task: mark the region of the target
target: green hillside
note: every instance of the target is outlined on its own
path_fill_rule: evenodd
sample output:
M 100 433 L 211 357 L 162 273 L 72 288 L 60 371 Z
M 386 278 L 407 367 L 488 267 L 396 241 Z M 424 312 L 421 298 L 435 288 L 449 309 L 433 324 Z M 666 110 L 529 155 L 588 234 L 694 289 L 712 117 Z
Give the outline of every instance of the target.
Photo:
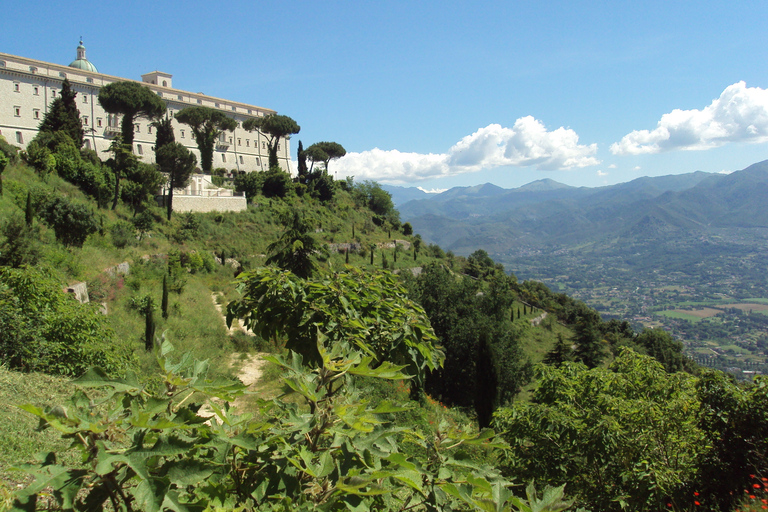
M 219 182 L 247 193 L 248 210 L 237 213 L 174 213 L 170 219 L 154 202 L 146 183 L 157 181 L 156 168 L 135 162 L 118 173 L 120 162 L 103 162 L 54 135 L 47 154 L 41 146 L 18 157 L 2 142 L 0 148 L 10 161 L 2 173 L 0 204 L 0 397 L 4 403 L 0 498 L 20 509 L 115 510 L 573 510 L 684 510 L 705 499 L 711 510 L 730 510 L 738 500 L 729 493 L 751 484 L 751 475 L 763 475 L 767 426 L 765 387 L 735 384 L 717 373 L 704 373 L 682 354 L 682 346 L 663 331 L 634 332 L 626 321 L 605 321 L 587 305 L 532 281 L 520 282 L 480 249 L 463 258 L 426 243 L 400 220 L 389 195 L 373 182 L 336 181 L 320 170 L 293 181 L 280 170 Z M 83 305 L 63 290 L 85 284 L 91 301 Z M 257 382 L 244 384 L 255 364 Z M 727 426 L 717 422 L 723 413 L 733 419 Z M 44 429 L 33 432 L 36 415 Z

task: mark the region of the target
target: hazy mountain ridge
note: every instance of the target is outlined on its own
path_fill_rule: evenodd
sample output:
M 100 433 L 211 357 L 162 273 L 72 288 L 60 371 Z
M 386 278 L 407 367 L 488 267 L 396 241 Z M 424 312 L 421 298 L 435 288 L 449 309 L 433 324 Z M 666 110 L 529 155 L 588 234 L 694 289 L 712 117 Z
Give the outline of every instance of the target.
M 620 238 L 644 240 L 714 229 L 768 227 L 768 160 L 728 175 L 697 172 L 680 175 L 641 178 L 617 185 L 597 188 L 572 187 L 547 179 L 509 190 L 486 184 L 478 187 L 458 187 L 426 199 L 410 201 L 399 207 L 403 221 L 411 222 L 427 241 L 437 243 L 445 249 L 461 254 L 480 246 L 492 254 L 502 254 L 517 246 L 526 245 L 541 247 L 592 242 L 607 238 Z

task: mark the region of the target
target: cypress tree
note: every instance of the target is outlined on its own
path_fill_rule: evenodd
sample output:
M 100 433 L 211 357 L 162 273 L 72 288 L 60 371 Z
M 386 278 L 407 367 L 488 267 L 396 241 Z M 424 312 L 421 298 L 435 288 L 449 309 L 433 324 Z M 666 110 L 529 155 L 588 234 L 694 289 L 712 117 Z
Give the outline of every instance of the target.
M 62 88 L 58 97 L 54 99 L 50 106 L 50 110 L 45 115 L 38 128 L 38 132 L 47 132 L 54 133 L 58 131 L 64 131 L 73 141 L 79 150 L 84 144 L 84 131 L 82 123 L 80 119 L 80 114 L 75 101 L 76 93 L 72 91 L 71 84 L 66 78 L 62 84 Z
M 373 265 L 374 263 L 374 254 L 375 244 L 371 244 L 371 253 L 370 264 Z
M 496 400 L 498 389 L 498 380 L 491 350 L 486 335 L 481 335 L 476 353 L 475 370 L 475 393 L 474 406 L 478 419 L 480 429 L 489 428 L 496 405 Z
M 355 225 L 353 222 L 352 227 L 352 237 L 354 240 L 355 236 Z
M 349 264 L 349 249 L 346 249 L 345 254 L 345 264 Z
M 146 300 L 145 317 L 145 349 L 148 351 L 152 350 L 154 344 L 155 326 L 153 311 L 154 307 L 153 301 L 151 297 L 147 296 Z
M 33 220 L 34 213 L 33 211 L 31 199 L 31 192 L 28 192 L 26 203 L 25 212 L 25 219 L 27 227 L 31 227 Z
M 168 280 L 168 276 L 166 273 L 163 277 L 162 294 L 162 301 L 161 305 L 162 315 L 164 319 L 168 319 L 168 303 L 169 295 Z
M 299 183 L 306 184 L 308 171 L 306 159 L 306 154 L 303 148 L 302 141 L 299 141 L 298 146 L 297 154 L 298 162 L 298 179 Z

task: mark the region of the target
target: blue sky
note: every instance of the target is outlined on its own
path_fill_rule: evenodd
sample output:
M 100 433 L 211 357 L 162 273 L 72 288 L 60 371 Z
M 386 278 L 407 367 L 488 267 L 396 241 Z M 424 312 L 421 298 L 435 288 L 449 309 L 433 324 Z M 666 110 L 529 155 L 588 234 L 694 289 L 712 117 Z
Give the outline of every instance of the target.
M 291 144 L 333 140 L 347 148 L 348 156 L 330 165 L 331 173 L 434 190 L 489 182 L 512 188 L 543 177 L 582 187 L 624 182 L 637 177 L 703 171 L 735 171 L 768 157 L 768 2 L 657 1 L 629 2 L 453 2 L 449 1 L 227 2 L 76 2 L 65 4 L 28 0 L 4 5 L 0 51 L 67 65 L 74 57 L 78 40 L 82 35 L 90 59 L 103 73 L 136 79 L 154 69 L 173 73 L 175 87 L 271 108 L 296 119 L 302 128 Z

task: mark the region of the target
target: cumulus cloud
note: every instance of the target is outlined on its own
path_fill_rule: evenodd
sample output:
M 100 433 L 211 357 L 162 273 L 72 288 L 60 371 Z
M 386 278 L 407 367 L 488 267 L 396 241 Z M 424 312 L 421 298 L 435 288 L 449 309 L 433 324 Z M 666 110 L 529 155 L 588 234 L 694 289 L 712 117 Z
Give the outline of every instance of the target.
M 768 90 L 755 87 L 750 88 L 742 81 L 727 87 L 720 96 L 702 110 L 684 110 L 676 109 L 669 113 L 663 115 L 654 130 L 636 130 L 623 137 L 620 141 L 611 145 L 610 150 L 615 155 L 629 155 L 655 153 L 674 150 L 702 150 L 721 146 L 731 142 L 761 142 L 768 141 Z
M 603 170 L 598 170 L 597 173 L 597 175 L 601 177 L 609 175 L 609 173 L 607 172 L 601 171 Z
M 397 150 L 385 151 L 377 148 L 359 153 L 350 153 L 333 164 L 340 175 L 353 175 L 359 179 L 370 179 L 400 182 L 409 182 L 455 175 L 506 166 L 519 167 L 534 167 L 540 170 L 559 170 L 585 167 L 601 163 L 596 157 L 597 144 L 581 145 L 575 131 L 561 127 L 549 132 L 542 122 L 528 115 L 517 120 L 511 129 L 493 123 L 464 137 L 445 153 L 435 154 L 404 153 Z
M 615 164 L 612 164 L 608 165 L 608 168 L 611 169 L 616 169 L 617 167 L 617 165 Z

